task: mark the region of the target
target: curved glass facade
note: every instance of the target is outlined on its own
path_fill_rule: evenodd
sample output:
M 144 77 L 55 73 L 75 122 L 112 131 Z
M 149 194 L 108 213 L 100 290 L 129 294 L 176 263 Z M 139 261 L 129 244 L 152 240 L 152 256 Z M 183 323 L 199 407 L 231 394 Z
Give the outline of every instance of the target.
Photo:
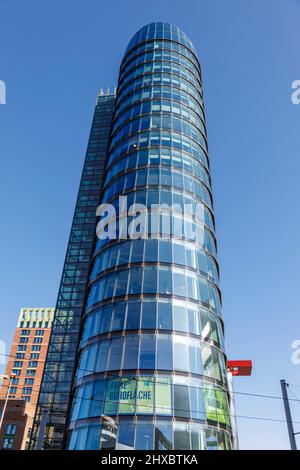
M 152 23 L 139 30 L 128 45 L 121 65 L 102 192 L 102 203 L 111 204 L 115 211 L 114 219 L 122 220 L 119 196 L 127 197 L 127 206 L 138 204 L 146 210 L 157 206 L 155 224 L 152 215 L 147 212 L 144 236 L 136 239 L 108 238 L 97 241 L 92 263 L 83 330 L 80 345 L 80 356 L 74 386 L 74 397 L 69 429 L 69 449 L 232 449 L 232 436 L 229 397 L 226 370 L 216 241 L 200 65 L 191 41 L 175 26 L 165 23 Z M 168 228 L 162 223 L 165 205 L 172 206 Z M 177 207 L 189 207 L 183 214 Z M 128 224 L 134 218 L 129 213 Z

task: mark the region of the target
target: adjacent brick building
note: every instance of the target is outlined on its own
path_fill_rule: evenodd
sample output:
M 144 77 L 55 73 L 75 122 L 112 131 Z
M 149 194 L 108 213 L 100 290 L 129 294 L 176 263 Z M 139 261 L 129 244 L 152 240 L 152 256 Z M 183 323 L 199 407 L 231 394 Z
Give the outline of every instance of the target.
M 49 343 L 54 313 L 54 308 L 22 308 L 20 312 L 14 337 L 5 373 L 9 377 L 14 374 L 10 390 L 9 400 L 0 434 L 0 449 L 5 448 L 22 449 L 26 447 L 27 434 L 31 428 L 37 402 Z M 7 392 L 9 383 L 9 379 L 4 379 L 0 391 L 0 410 L 2 410 L 3 405 Z
M 5 450 L 22 450 L 27 449 L 34 416 L 35 406 L 25 400 L 13 399 L 9 400 L 6 408 L 0 436 L 0 449 Z M 5 399 L 0 400 L 0 415 L 2 412 Z

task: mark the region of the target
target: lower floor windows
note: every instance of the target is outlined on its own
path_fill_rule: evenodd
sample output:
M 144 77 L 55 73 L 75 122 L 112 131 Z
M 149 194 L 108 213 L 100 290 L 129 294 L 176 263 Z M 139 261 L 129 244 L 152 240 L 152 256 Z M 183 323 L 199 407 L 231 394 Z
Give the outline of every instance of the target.
M 91 423 L 75 428 L 70 432 L 68 448 L 71 450 L 95 450 L 99 449 L 122 450 L 190 450 L 230 450 L 232 446 L 230 434 L 223 430 L 219 430 L 208 426 L 198 424 L 174 422 L 161 420 L 155 422 L 143 420 L 135 421 L 126 419 L 119 421 L 109 417 L 105 417 L 101 423 Z
M 10 449 L 14 448 L 13 447 L 14 442 L 14 438 L 5 438 L 3 439 L 2 448 L 3 450 Z
M 179 376 L 153 375 L 145 375 L 141 376 L 112 376 L 108 378 L 98 378 L 84 383 L 76 388 L 71 417 L 71 423 L 82 420 L 99 418 L 104 415 L 116 420 L 117 416 L 124 418 L 125 415 L 148 416 L 156 416 L 158 420 L 164 417 L 169 417 L 199 420 L 213 424 L 218 423 L 229 429 L 231 424 L 229 403 L 227 390 L 205 380 Z

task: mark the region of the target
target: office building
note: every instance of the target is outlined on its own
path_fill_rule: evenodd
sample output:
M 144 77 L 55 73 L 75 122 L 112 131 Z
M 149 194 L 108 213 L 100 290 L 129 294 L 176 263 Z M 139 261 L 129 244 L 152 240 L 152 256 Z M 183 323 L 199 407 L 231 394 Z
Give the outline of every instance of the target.
M 28 445 L 45 363 L 54 313 L 54 308 L 22 308 L 19 314 L 17 325 L 14 336 L 9 355 L 5 373 L 0 391 L 0 417 L 4 407 L 5 399 L 8 393 L 8 403 L 3 417 L 3 421 L 0 433 L 0 449 L 25 450 Z
M 11 374 L 15 375 L 10 390 L 9 399 L 23 399 L 29 402 L 34 406 L 36 405 L 45 363 L 53 319 L 54 313 L 54 308 L 22 308 L 20 312 L 7 364 L 5 373 L 9 378 Z M 5 398 L 8 386 L 8 379 L 4 379 L 2 386 L 0 388 L 0 399 Z
M 180 29 L 167 23 L 158 22 L 147 25 L 137 32 L 130 41 L 121 63 L 116 96 L 111 99 L 111 109 L 103 111 L 102 120 L 112 121 L 110 129 L 104 136 L 107 148 L 101 161 L 102 178 L 96 189 L 101 203 L 113 208 L 111 217 L 100 213 L 99 227 L 105 218 L 117 225 L 115 237 L 96 237 L 93 245 L 91 235 L 84 280 L 81 284 L 82 300 L 76 316 L 65 315 L 63 324 L 57 323 L 61 315 L 56 313 L 51 343 L 61 346 L 59 350 L 49 350 L 45 372 L 52 378 L 45 378 L 39 403 L 50 410 L 50 420 L 45 441 L 45 448 L 91 449 L 194 449 L 231 449 L 233 445 L 223 325 L 215 227 L 201 71 L 199 60 L 192 42 Z M 138 224 L 143 236 L 130 236 Z M 143 223 L 136 224 L 136 213 L 144 216 Z M 91 216 L 91 226 L 96 229 L 95 211 Z M 73 348 L 66 351 L 65 360 L 62 347 L 71 344 Z M 74 341 L 69 339 L 71 325 L 75 332 Z M 138 204 L 138 210 L 124 211 L 134 204 Z M 63 293 L 77 293 L 77 283 L 74 290 L 68 289 Z M 78 232 L 78 244 L 83 234 Z M 68 380 L 63 379 L 69 370 Z

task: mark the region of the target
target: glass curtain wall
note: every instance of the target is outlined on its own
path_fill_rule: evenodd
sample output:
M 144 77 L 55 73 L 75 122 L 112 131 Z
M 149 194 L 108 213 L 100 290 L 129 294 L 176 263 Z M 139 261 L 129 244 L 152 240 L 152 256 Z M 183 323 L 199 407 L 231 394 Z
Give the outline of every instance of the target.
M 104 182 L 102 202 L 115 206 L 117 218 L 121 218 L 119 196 L 126 196 L 128 208 L 134 203 L 149 208 L 159 204 L 154 222 L 150 215 L 146 225 L 151 235 L 135 239 L 106 239 L 97 241 L 90 272 L 89 290 L 80 345 L 80 356 L 74 386 L 74 396 L 69 428 L 68 449 L 232 449 L 232 440 L 224 345 L 218 261 L 200 65 L 193 44 L 179 28 L 166 23 L 153 23 L 142 28 L 130 41 L 121 64 Z M 163 226 L 164 210 L 160 207 L 167 204 L 187 205 L 189 209 L 184 214 L 179 210 L 172 210 L 168 229 Z M 200 235 L 195 242 L 195 230 Z
M 72 385 L 76 368 L 76 361 L 85 304 L 86 294 L 89 277 L 89 268 L 94 248 L 96 220 L 95 214 L 101 195 L 100 189 L 103 177 L 109 134 L 114 107 L 115 95 L 100 93 L 97 99 L 88 146 L 77 199 L 57 301 L 52 329 L 34 423 L 30 444 L 30 450 L 35 448 L 41 422 L 42 412 L 46 409 L 48 413 L 48 422 L 44 444 L 44 448 L 59 450 L 65 447 L 66 430 L 72 394 Z

